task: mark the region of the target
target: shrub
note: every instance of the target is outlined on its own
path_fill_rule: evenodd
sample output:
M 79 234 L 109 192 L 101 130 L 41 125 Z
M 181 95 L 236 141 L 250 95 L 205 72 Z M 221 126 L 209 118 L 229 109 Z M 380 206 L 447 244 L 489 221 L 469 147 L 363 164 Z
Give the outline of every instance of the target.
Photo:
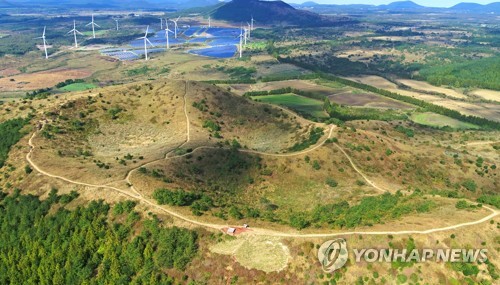
M 468 205 L 466 201 L 465 200 L 461 200 L 457 202 L 455 206 L 456 206 L 457 209 L 464 209 L 468 208 Z
M 332 178 L 327 178 L 326 180 L 326 184 L 331 187 L 336 187 L 338 186 L 338 182 L 336 181 Z
M 477 185 L 474 180 L 470 179 L 468 179 L 463 182 L 462 181 L 462 186 L 466 189 L 472 192 L 475 192 L 477 189 Z

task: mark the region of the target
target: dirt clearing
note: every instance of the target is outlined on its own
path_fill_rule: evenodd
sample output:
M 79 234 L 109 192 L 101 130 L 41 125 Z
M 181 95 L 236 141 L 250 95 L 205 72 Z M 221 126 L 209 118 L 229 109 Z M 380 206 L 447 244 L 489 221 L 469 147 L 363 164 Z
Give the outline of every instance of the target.
M 62 82 L 68 79 L 80 79 L 88 77 L 93 73 L 89 70 L 83 69 L 60 69 L 56 70 L 51 70 L 26 74 L 15 75 L 10 77 L 0 78 L 0 92 L 6 91 L 27 90 L 34 90 L 51 87 L 55 86 L 57 83 Z
M 210 248 L 211 251 L 220 254 L 233 256 L 238 263 L 247 268 L 261 270 L 265 272 L 274 272 L 283 270 L 287 266 L 290 255 L 288 247 L 283 244 L 278 238 L 258 236 L 252 236 L 246 235 L 233 240 L 224 241 L 215 245 Z

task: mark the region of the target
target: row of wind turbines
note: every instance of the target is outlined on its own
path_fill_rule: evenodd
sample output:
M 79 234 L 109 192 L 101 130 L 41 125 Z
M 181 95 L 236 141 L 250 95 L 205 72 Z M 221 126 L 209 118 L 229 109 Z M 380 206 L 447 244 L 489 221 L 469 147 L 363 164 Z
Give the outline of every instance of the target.
M 254 21 L 253 15 L 250 22 L 251 23 L 247 22 L 247 27 L 243 28 L 243 26 L 240 27 L 240 35 L 238 36 L 240 40 L 239 43 L 239 58 L 242 58 L 243 54 L 243 46 L 247 47 L 247 40 L 250 40 L 251 38 L 251 32 L 253 31 L 254 27 L 255 19 Z
M 239 36 L 240 40 L 239 47 L 239 57 L 241 58 L 243 54 L 243 42 L 245 47 L 247 44 L 247 40 L 249 40 L 251 36 L 251 32 L 254 28 L 254 20 L 253 15 L 249 24 L 247 21 L 248 27 L 243 28 L 243 26 L 241 27 L 241 31 Z M 169 33 L 173 33 L 176 40 L 177 38 L 178 26 L 178 22 L 180 19 L 180 15 L 176 20 L 171 19 L 170 22 L 174 23 L 174 31 L 170 30 L 168 23 L 168 19 L 159 18 L 161 30 L 165 29 L 166 45 L 167 49 L 170 49 Z M 148 60 L 148 43 L 151 47 L 155 47 L 148 38 L 149 28 L 148 24 L 144 37 L 137 38 L 144 41 L 145 60 Z M 66 34 L 73 34 L 74 38 L 74 45 L 76 49 L 78 47 L 78 43 L 77 34 L 84 36 L 81 32 L 77 30 L 76 25 L 76 20 L 73 21 L 73 29 Z M 48 59 L 46 35 L 46 27 L 45 25 L 42 36 L 35 39 L 42 39 L 45 55 L 45 59 Z M 94 39 L 96 38 L 95 27 L 100 27 L 94 20 L 94 14 L 92 14 L 92 21 L 85 26 L 92 26 L 92 35 Z M 119 23 L 118 19 L 113 19 L 116 23 L 116 31 L 119 31 Z M 208 25 L 204 27 L 211 28 L 211 16 L 208 19 Z M 163 24 L 165 19 L 165 25 Z

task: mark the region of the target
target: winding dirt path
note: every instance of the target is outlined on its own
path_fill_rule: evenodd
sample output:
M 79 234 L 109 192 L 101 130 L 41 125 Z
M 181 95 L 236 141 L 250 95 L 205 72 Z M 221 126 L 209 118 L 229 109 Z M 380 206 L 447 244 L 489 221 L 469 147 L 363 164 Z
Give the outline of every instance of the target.
M 465 144 L 465 146 L 469 146 L 484 145 L 500 143 L 500 141 L 480 141 L 476 142 L 470 142 Z
M 130 177 L 139 167 L 132 170 L 126 176 L 125 181 L 131 186 L 128 190 L 106 185 L 93 184 L 76 181 L 46 172 L 32 160 L 32 155 L 36 147 L 33 142 L 38 133 L 45 127 L 45 122 L 41 122 L 43 126 L 33 133 L 28 142 L 30 150 L 26 156 L 28 163 L 37 171 L 43 175 L 77 185 L 99 188 L 112 190 L 130 198 L 135 199 L 181 220 L 201 227 L 218 230 L 230 226 L 227 225 L 207 223 L 191 219 L 174 211 L 161 206 L 155 202 L 142 196 L 133 186 L 130 182 Z M 268 236 L 294 238 L 324 238 L 349 235 L 387 235 L 428 234 L 438 232 L 451 230 L 483 223 L 497 216 L 500 212 L 487 206 L 482 206 L 491 212 L 491 214 L 483 218 L 476 221 L 462 223 L 445 227 L 434 228 L 419 231 L 415 230 L 403 231 L 355 231 L 328 233 L 309 234 L 281 232 L 258 228 L 252 228 L 252 234 Z M 306 150 L 300 152 L 284 154 L 272 154 L 249 150 L 239 150 L 243 152 L 276 157 L 290 157 L 309 153 L 323 146 L 331 136 L 336 126 L 331 125 L 329 133 L 326 139 L 314 146 Z M 379 187 L 373 182 L 361 171 L 357 167 L 350 156 L 337 143 L 335 145 L 349 161 L 354 170 L 365 179 L 366 182 L 379 191 L 386 192 L 386 190 Z M 186 119 L 186 141 L 178 147 L 182 147 L 190 141 L 190 122 L 187 109 L 188 82 L 186 81 L 184 100 L 184 111 Z M 185 156 L 191 153 L 177 156 L 168 156 L 173 150 L 164 155 L 166 160 Z M 217 147 L 202 146 L 195 149 L 193 152 L 203 149 L 213 149 Z M 160 160 L 156 160 L 145 164 L 140 167 L 151 164 Z

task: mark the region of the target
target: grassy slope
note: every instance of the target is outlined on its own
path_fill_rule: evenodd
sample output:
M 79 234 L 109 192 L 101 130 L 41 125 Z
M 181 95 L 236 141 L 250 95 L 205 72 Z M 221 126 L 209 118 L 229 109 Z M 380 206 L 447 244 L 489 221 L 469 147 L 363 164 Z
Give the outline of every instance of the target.
M 253 96 L 252 99 L 257 100 L 261 102 L 273 104 L 282 106 L 287 107 L 300 113 L 306 113 L 311 115 L 315 117 L 326 117 L 325 113 L 322 106 L 323 105 L 321 101 L 312 99 L 305 97 L 293 94 L 283 94 L 281 95 Z
M 61 90 L 68 91 L 82 91 L 95 88 L 96 87 L 97 87 L 96 85 L 89 83 L 74 83 L 61 88 Z
M 452 118 L 437 114 L 433 113 L 419 113 L 411 116 L 411 120 L 419 124 L 434 127 L 443 127 L 448 126 L 454 129 L 479 129 L 480 127 L 476 125 L 460 121 Z

